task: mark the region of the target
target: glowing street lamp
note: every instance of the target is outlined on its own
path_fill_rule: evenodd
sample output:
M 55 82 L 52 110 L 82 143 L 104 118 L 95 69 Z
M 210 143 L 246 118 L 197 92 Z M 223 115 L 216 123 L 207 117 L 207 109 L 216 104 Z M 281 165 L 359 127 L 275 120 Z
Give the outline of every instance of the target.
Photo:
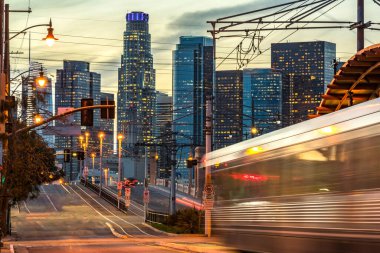
M 251 129 L 251 133 L 254 135 L 258 133 L 258 129 L 256 127 L 252 127 Z
M 80 145 L 81 149 L 83 146 L 83 142 L 84 138 L 81 134 L 79 137 Z
M 99 196 L 101 196 L 102 182 L 102 150 L 103 140 L 105 136 L 104 132 L 99 132 L 98 136 L 100 140 L 100 152 L 99 163 L 100 179 Z
M 49 27 L 48 29 L 47 27 L 48 32 L 47 36 L 44 38 L 42 39 L 46 41 L 46 43 L 49 47 L 53 46 L 56 40 L 58 40 L 58 39 L 54 37 L 53 32 L 54 29 L 52 27 L 52 23 L 50 18 Z
M 42 116 L 38 114 L 34 116 L 34 120 L 35 124 L 39 124 L 40 123 L 44 120 Z
M 121 174 L 121 161 L 122 145 L 122 141 L 124 138 L 123 134 L 119 133 L 117 136 L 118 142 L 118 182 L 121 182 L 122 175 Z
M 41 67 L 40 73 L 39 71 L 40 76 L 35 80 L 37 85 L 38 85 L 38 87 L 42 88 L 46 87 L 47 83 L 47 79 L 48 78 L 44 77 L 44 74 L 42 66 Z

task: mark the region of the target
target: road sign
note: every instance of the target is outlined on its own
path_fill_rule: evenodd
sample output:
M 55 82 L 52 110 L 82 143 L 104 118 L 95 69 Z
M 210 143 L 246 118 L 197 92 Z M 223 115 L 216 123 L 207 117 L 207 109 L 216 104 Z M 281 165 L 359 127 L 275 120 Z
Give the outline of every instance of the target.
M 123 183 L 122 182 L 118 182 L 117 185 L 117 189 L 120 190 L 122 189 Z
M 144 204 L 148 204 L 149 203 L 150 193 L 149 195 L 149 191 L 147 188 L 145 191 L 144 189 L 143 200 Z
M 214 204 L 214 200 L 215 194 L 214 188 L 212 184 L 209 184 L 205 185 L 203 193 L 203 205 L 205 210 L 209 210 L 213 208 Z
M 125 198 L 128 199 L 126 198 L 130 199 L 131 191 L 131 189 L 130 188 L 126 188 L 125 191 Z
M 89 173 L 87 165 L 85 168 L 84 166 L 83 172 L 83 176 L 86 177 L 88 176 L 88 171 Z

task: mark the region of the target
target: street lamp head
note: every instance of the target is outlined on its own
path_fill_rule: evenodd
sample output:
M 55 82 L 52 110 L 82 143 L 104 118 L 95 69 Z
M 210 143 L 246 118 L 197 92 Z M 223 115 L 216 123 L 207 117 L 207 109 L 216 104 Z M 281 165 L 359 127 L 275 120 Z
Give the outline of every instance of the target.
M 34 116 L 34 122 L 37 124 L 41 123 L 43 121 L 43 117 L 40 115 L 38 114 Z
M 90 133 L 89 132 L 85 132 L 85 136 L 88 137 L 90 136 Z
M 94 158 L 96 157 L 96 154 L 95 153 L 91 153 L 91 157 Z
M 47 80 L 45 76 L 44 78 L 44 74 L 42 66 L 41 65 L 41 69 L 39 73 L 40 75 L 37 79 L 36 77 L 36 82 L 40 88 L 44 88 L 46 86 L 47 82 Z
M 258 133 L 258 129 L 256 127 L 252 127 L 251 130 L 252 135 L 253 134 L 257 134 Z
M 124 139 L 124 138 L 123 134 L 119 133 L 117 137 L 118 140 L 120 141 Z
M 102 139 L 105 137 L 105 134 L 102 132 L 99 132 L 98 136 L 101 140 Z
M 53 44 L 54 44 L 57 39 L 58 41 L 58 39 L 54 37 L 53 32 L 54 29 L 52 27 L 52 23 L 50 18 L 49 28 L 47 28 L 48 32 L 47 36 L 44 38 L 42 39 L 46 41 L 46 42 L 49 47 L 53 46 Z

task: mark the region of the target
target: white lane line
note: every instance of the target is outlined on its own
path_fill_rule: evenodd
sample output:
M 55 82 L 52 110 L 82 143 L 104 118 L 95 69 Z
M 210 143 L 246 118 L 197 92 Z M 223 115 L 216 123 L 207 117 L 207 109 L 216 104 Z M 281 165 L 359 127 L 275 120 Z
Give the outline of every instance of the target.
M 111 231 L 114 236 L 122 239 L 129 238 L 125 235 L 123 235 L 119 233 L 116 231 L 115 230 L 110 223 L 106 222 L 105 224 L 109 227 Z
M 30 215 L 31 212 L 27 206 L 26 202 L 24 201 L 23 201 L 25 208 L 28 212 Z
M 70 195 L 71 193 L 62 183 L 61 185 L 65 191 L 69 193 Z
M 95 199 L 81 188 L 79 186 L 75 186 L 79 189 L 92 199 L 98 204 L 101 206 L 108 212 L 115 217 L 124 222 L 131 225 L 137 229 L 142 233 L 146 235 L 152 236 L 155 237 L 155 236 L 148 233 L 142 230 L 138 227 L 132 223 L 125 220 L 116 215 L 109 210 Z
M 40 187 L 47 198 L 53 207 L 56 212 L 58 212 L 57 208 L 55 206 L 47 193 L 43 187 L 43 185 L 40 186 L 42 187 Z
M 102 217 L 108 221 L 119 227 L 125 234 L 126 235 L 130 237 L 134 237 L 133 236 L 129 234 L 119 225 L 102 214 L 94 207 L 87 201 L 77 192 L 69 185 L 68 187 L 72 189 L 73 191 L 74 192 L 89 206 L 97 213 Z

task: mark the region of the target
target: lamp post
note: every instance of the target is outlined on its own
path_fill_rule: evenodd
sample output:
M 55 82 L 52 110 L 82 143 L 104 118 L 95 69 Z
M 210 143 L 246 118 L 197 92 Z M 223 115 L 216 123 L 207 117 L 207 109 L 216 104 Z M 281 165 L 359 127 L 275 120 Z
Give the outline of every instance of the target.
M 119 133 L 117 137 L 118 141 L 118 182 L 121 182 L 122 178 L 121 165 L 122 147 L 122 141 L 124 138 L 123 134 Z
M 103 140 L 105 136 L 106 135 L 102 132 L 100 132 L 98 136 L 100 140 L 100 150 L 99 165 L 100 177 L 100 181 L 99 186 L 100 184 L 99 192 L 99 196 L 101 196 L 102 184 L 102 173 L 103 175 L 102 170 L 102 150 Z
M 95 171 L 94 166 L 96 154 L 95 153 L 91 153 L 92 163 L 92 174 L 91 172 L 93 181 L 94 184 L 95 175 L 94 177 Z
M 32 11 L 29 9 L 26 11 L 19 10 L 15 11 L 11 11 L 9 8 L 9 4 L 4 4 L 4 0 L 0 0 L 0 53 L 1 57 L 0 62 L 0 76 L 1 74 L 0 83 L 0 87 L 3 87 L 0 92 L 0 99 L 5 100 L 6 96 L 10 97 L 11 86 L 10 83 L 10 54 L 9 50 L 10 46 L 10 40 L 29 29 L 40 26 L 46 26 L 46 24 L 36 25 L 28 27 L 12 36 L 13 37 L 9 37 L 9 12 L 26 12 L 30 13 Z M 9 222 L 10 216 L 10 210 L 9 206 L 8 199 L 5 199 L 5 201 L 1 201 L 0 211 L 2 212 L 1 218 L 2 232 L 4 235 L 10 232 Z M 13 153 L 12 146 L 12 137 L 8 136 L 7 138 L 4 138 L 2 144 L 4 153 L 8 154 L 8 159 L 12 160 Z M 9 126 L 12 133 L 14 132 L 12 125 L 12 112 L 10 109 L 2 110 L 2 112 L 5 118 L 5 123 Z M 7 166 L 3 169 L 1 174 L 6 178 L 7 173 L 9 173 L 12 169 L 11 161 Z M 56 41 L 52 32 L 53 31 L 51 21 L 48 25 L 51 29 L 51 33 L 49 38 L 54 38 Z M 5 197 L 7 189 L 3 188 L 1 190 L 1 195 Z M 5 124 L 1 124 L 0 128 L 2 133 L 6 132 L 5 131 Z M 0 159 L 3 160 L 3 157 Z

